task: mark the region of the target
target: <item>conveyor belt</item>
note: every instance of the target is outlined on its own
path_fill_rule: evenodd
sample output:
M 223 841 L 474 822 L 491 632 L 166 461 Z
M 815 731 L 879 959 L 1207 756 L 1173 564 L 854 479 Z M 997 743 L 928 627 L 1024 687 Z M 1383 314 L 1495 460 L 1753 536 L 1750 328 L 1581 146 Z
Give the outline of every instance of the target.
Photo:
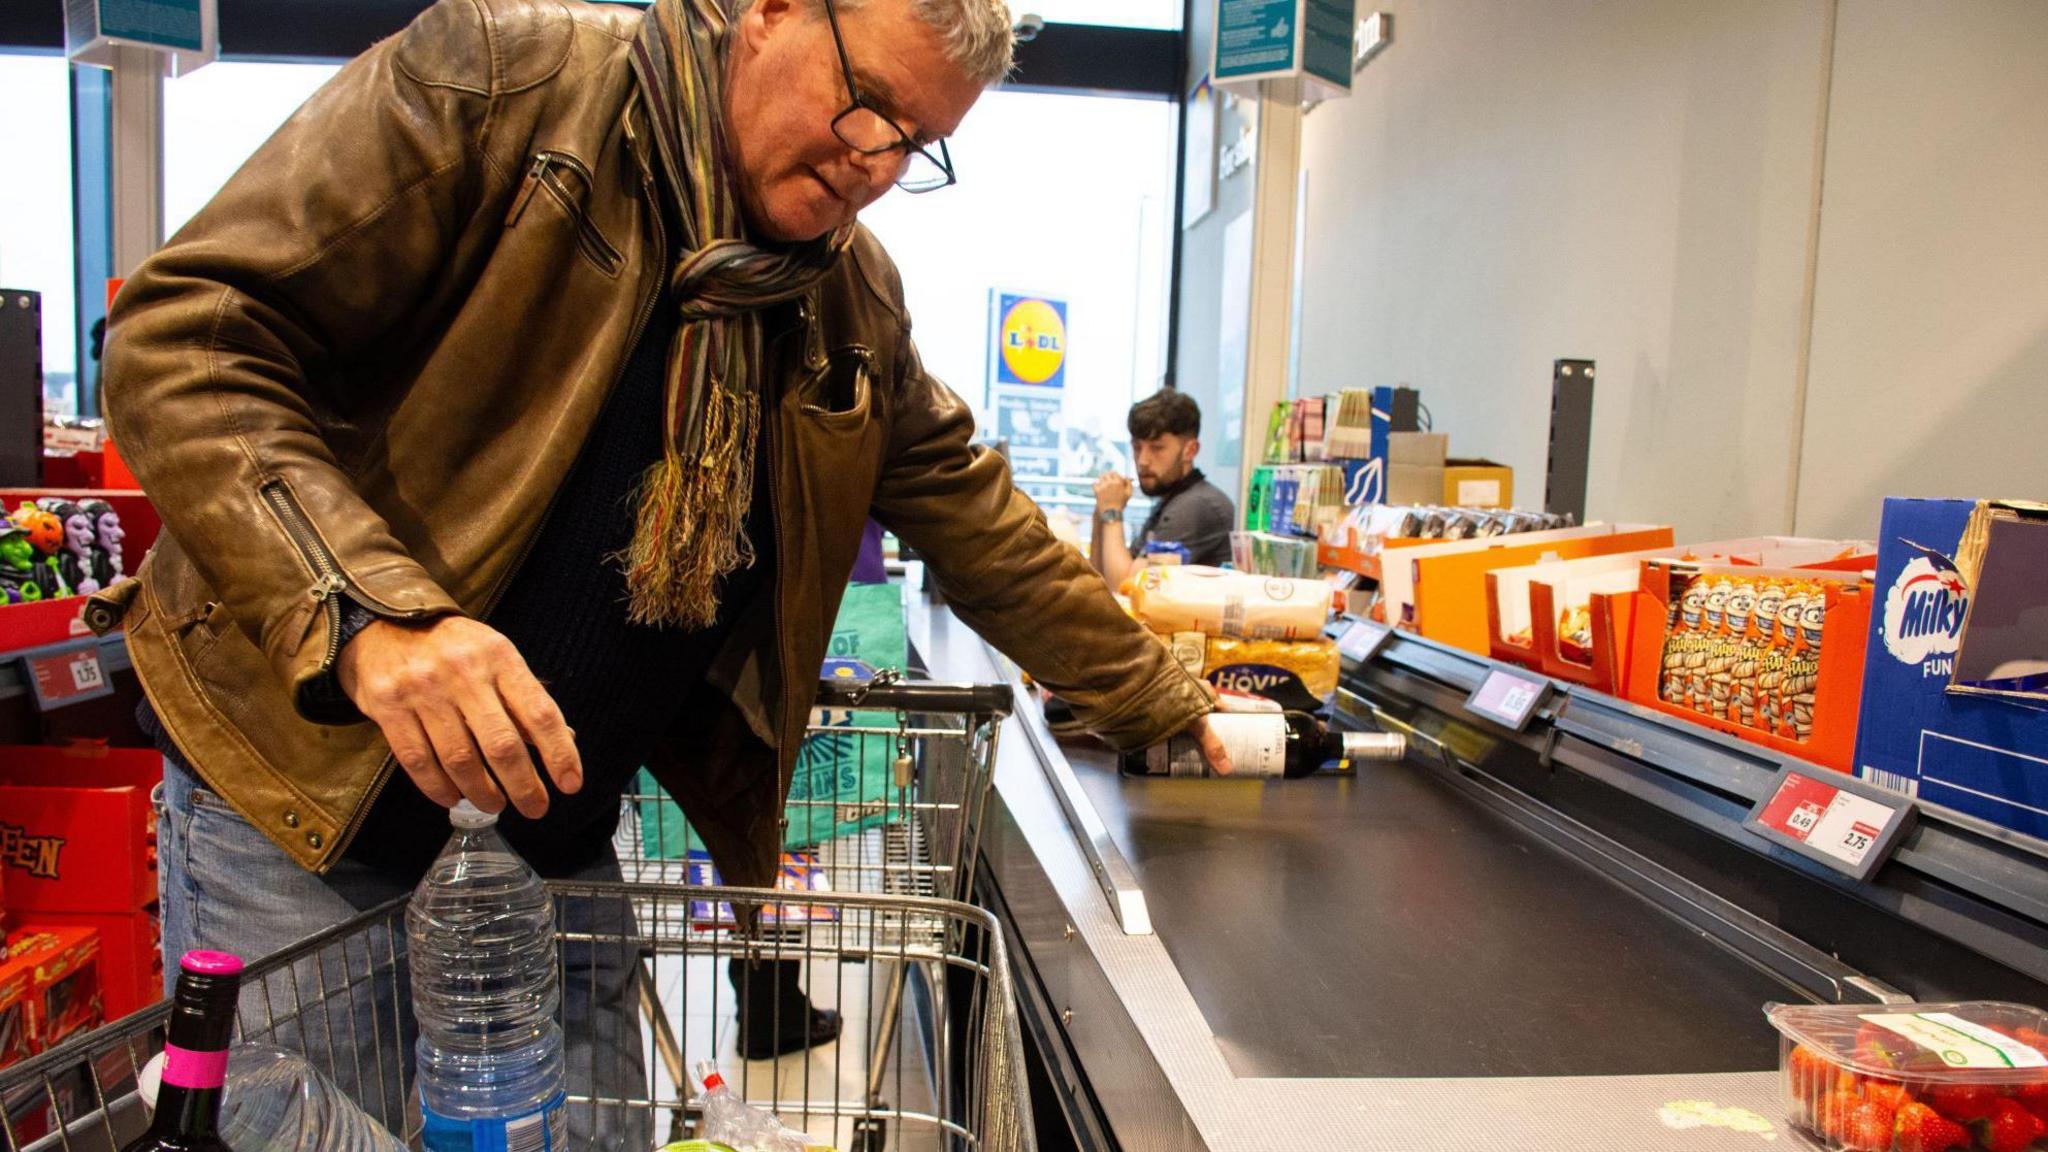
M 1775 1067 L 1778 1047 L 1759 1010 L 1765 1001 L 1800 999 L 1798 993 L 1495 812 L 1478 805 L 1412 764 L 1374 765 L 1358 776 L 1267 782 L 1120 778 L 1108 754 L 1076 742 L 1065 749 L 1098 810 L 1139 873 L 1160 935 L 1237 1076 L 1269 1077 L 1554 1076 L 1750 1071 Z

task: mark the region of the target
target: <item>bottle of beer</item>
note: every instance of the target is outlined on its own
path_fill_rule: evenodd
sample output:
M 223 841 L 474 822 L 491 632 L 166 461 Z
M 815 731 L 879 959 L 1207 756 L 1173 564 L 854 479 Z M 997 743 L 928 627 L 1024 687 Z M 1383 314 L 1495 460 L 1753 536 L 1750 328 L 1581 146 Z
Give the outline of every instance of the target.
M 1208 718 L 1212 729 L 1222 741 L 1231 759 L 1233 778 L 1306 777 L 1334 763 L 1339 771 L 1350 771 L 1356 761 L 1402 759 L 1406 753 L 1406 737 L 1382 732 L 1335 732 L 1306 712 L 1290 711 L 1255 713 L 1213 713 Z M 1166 743 L 1122 757 L 1119 769 L 1126 775 L 1201 777 L 1212 775 L 1196 739 L 1183 733 Z
M 195 950 L 184 954 L 169 1023 L 161 1085 L 151 1128 L 127 1147 L 124 1152 L 229 1152 L 218 1131 L 223 1088 L 243 966 L 241 959 L 229 953 Z

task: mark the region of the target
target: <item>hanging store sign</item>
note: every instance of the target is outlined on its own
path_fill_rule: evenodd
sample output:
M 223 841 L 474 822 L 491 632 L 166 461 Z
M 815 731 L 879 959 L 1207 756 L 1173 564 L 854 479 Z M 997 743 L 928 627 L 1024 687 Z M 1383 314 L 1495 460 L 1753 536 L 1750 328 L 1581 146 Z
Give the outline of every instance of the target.
M 166 75 L 182 76 L 215 59 L 218 54 L 217 0 L 66 0 L 66 55 L 72 62 L 113 68 L 118 48 L 139 47 L 163 54 Z
M 1255 95 L 1262 80 L 1298 78 L 1303 81 L 1303 98 L 1321 100 L 1350 94 L 1356 19 L 1354 0 L 1217 0 L 1216 34 L 1213 73 L 1219 86 Z

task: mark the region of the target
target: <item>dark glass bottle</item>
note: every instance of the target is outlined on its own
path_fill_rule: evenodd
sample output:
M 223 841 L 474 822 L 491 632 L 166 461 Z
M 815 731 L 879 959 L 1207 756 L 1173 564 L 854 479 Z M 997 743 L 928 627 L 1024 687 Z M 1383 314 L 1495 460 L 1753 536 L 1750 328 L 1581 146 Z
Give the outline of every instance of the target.
M 169 1023 L 162 1079 L 151 1127 L 123 1152 L 228 1152 L 218 1132 L 223 1087 L 243 965 L 239 958 L 229 953 L 194 950 L 183 956 Z
M 1400 760 L 1406 755 L 1406 739 L 1403 735 L 1380 732 L 1334 732 L 1309 713 L 1292 711 L 1281 713 L 1213 713 L 1208 720 L 1231 757 L 1233 778 L 1289 777 L 1298 778 L 1313 774 L 1334 762 L 1347 771 L 1355 762 L 1367 760 Z M 1126 775 L 1197 777 L 1213 775 L 1192 736 L 1177 735 L 1166 744 L 1122 757 L 1120 769 Z

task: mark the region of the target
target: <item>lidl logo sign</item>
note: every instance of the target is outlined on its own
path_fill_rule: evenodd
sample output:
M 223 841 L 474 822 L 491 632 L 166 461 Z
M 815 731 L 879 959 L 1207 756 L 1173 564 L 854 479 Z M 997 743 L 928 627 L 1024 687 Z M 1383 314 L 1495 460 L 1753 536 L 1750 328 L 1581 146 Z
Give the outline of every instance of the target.
M 998 328 L 999 362 L 996 383 L 1058 388 L 1063 386 L 1067 340 L 1066 303 L 1043 298 L 1002 295 L 1000 299 L 1000 322 Z

